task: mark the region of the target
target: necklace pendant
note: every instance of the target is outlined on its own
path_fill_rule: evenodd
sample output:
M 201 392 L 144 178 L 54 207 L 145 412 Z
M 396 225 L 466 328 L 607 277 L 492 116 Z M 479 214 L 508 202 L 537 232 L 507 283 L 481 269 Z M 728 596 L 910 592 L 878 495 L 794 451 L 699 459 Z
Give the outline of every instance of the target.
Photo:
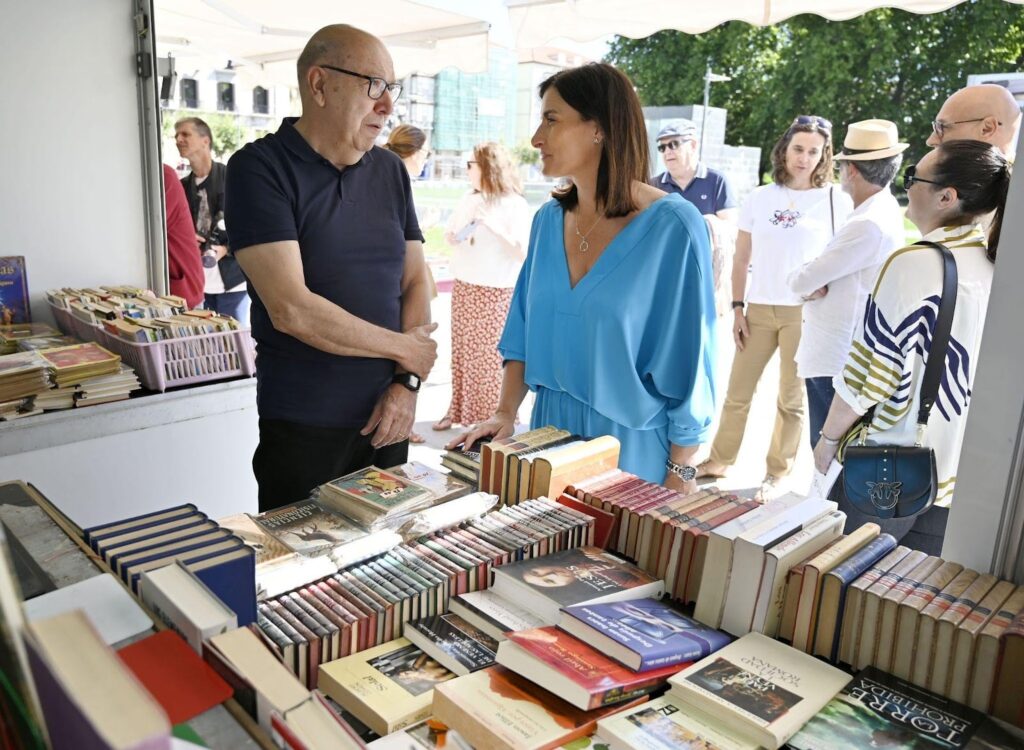
M 579 252 L 584 253 L 588 252 L 589 248 L 589 242 L 585 239 L 581 239 L 579 246 Z

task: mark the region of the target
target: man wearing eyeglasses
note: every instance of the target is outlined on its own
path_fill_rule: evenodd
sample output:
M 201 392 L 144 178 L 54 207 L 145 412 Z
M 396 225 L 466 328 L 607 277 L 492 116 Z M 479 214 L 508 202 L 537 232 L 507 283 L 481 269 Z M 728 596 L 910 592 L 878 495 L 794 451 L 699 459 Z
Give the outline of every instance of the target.
M 301 53 L 297 65 L 302 111 L 300 118 L 285 118 L 278 131 L 245 146 L 228 161 L 226 218 L 231 246 L 247 277 L 252 298 L 252 330 L 257 342 L 257 397 L 261 438 L 253 460 L 261 512 L 305 498 L 316 485 L 370 465 L 388 467 L 406 461 L 419 386 L 436 360 L 436 343 L 429 336 L 437 326 L 429 323 L 429 292 L 422 244 L 408 172 L 397 155 L 374 145 L 401 91 L 389 53 L 379 39 L 350 26 L 335 25 L 317 31 Z
M 1021 122 L 1021 113 L 1017 103 L 1005 87 L 995 84 L 980 84 L 963 88 L 951 95 L 944 103 L 932 124 L 934 129 L 927 141 L 927 145 L 934 147 L 945 141 L 962 140 L 979 140 L 994 145 L 1012 160 L 1015 154 L 1015 147 Z
M 725 269 L 735 241 L 738 211 L 736 199 L 728 181 L 723 174 L 700 163 L 698 156 L 698 128 L 692 120 L 678 119 L 666 124 L 658 133 L 657 148 L 667 170 L 651 179 L 649 184 L 669 193 L 676 193 L 693 204 L 706 219 L 712 239 L 714 285 L 719 313 L 728 309 L 728 295 L 720 295 L 721 279 L 729 276 Z

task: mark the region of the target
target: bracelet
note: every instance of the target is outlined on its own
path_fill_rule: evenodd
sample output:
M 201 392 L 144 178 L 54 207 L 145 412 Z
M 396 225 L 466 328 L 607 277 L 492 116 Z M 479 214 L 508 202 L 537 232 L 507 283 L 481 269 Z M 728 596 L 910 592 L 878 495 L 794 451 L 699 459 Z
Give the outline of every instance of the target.
M 827 445 L 831 446 L 835 446 L 839 445 L 841 439 L 837 439 L 829 438 L 821 429 L 818 434 L 821 440 Z

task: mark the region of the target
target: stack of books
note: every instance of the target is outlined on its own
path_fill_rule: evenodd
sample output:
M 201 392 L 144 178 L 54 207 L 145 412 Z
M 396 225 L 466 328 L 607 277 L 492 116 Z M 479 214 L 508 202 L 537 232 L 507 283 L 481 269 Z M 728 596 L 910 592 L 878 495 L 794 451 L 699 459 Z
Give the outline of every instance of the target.
M 0 356 L 0 402 L 20 402 L 50 388 L 51 384 L 46 363 L 37 352 L 24 352 Z
M 116 318 L 102 320 L 101 325 L 109 333 L 122 339 L 135 343 L 152 343 L 174 339 L 181 339 L 215 333 L 223 333 L 241 329 L 240 323 L 233 318 L 205 310 L 189 310 L 181 314 L 149 318 Z
M 389 526 L 397 519 L 432 505 L 436 499 L 434 493 L 426 487 L 394 473 L 371 466 L 319 486 L 317 496 L 321 504 L 352 519 L 366 528 L 375 530 Z
M 479 489 L 480 485 L 480 465 L 482 445 L 491 439 L 487 438 L 476 443 L 472 446 L 463 450 L 458 449 L 446 450 L 441 456 L 441 465 L 449 471 L 451 475 Z
M 0 325 L 0 355 L 11 354 L 21 350 L 20 345 L 27 340 L 60 338 L 61 333 L 46 323 L 20 323 L 18 324 Z
M 589 544 L 593 530 L 592 519 L 550 501 L 536 499 L 513 509 L 507 507 L 451 528 L 398 544 L 382 555 L 336 573 L 324 579 L 259 603 L 259 625 L 290 667 L 310 687 L 316 686 L 318 665 L 401 638 L 405 623 L 446 613 L 451 597 L 489 587 L 491 568 Z
M 568 485 L 617 467 L 620 448 L 618 440 L 611 436 L 603 436 L 590 441 L 553 427 L 546 427 L 483 444 L 481 448 L 479 488 L 496 495 L 503 504 L 515 504 L 527 499 L 541 497 L 556 498 Z
M 50 371 L 53 382 L 58 386 L 75 385 L 89 378 L 119 373 L 121 361 L 119 356 L 92 342 L 39 351 L 39 356 L 44 360 Z
M 239 624 L 246 625 L 256 620 L 255 564 L 253 551 L 228 530 L 220 527 L 190 503 L 84 529 L 84 540 L 134 592 L 138 594 L 140 578 L 144 572 L 153 571 L 179 561 L 236 614 Z

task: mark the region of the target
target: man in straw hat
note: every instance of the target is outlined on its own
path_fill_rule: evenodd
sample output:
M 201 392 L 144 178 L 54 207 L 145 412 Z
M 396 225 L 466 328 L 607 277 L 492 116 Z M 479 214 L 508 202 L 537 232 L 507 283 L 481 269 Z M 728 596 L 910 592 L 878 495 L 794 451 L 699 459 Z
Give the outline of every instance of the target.
M 812 449 L 817 441 L 834 394 L 832 379 L 843 370 L 855 327 L 880 266 L 893 251 L 903 246 L 905 239 L 902 212 L 889 187 L 900 168 L 903 152 L 909 144 L 899 142 L 897 126 L 888 120 L 870 119 L 849 125 L 841 153 L 835 156 L 843 190 L 851 196 L 855 207 L 846 224 L 839 229 L 821 255 L 791 273 L 787 280 L 791 289 L 804 297 L 801 339 L 796 356 L 799 377 L 804 378 L 807 394 Z

